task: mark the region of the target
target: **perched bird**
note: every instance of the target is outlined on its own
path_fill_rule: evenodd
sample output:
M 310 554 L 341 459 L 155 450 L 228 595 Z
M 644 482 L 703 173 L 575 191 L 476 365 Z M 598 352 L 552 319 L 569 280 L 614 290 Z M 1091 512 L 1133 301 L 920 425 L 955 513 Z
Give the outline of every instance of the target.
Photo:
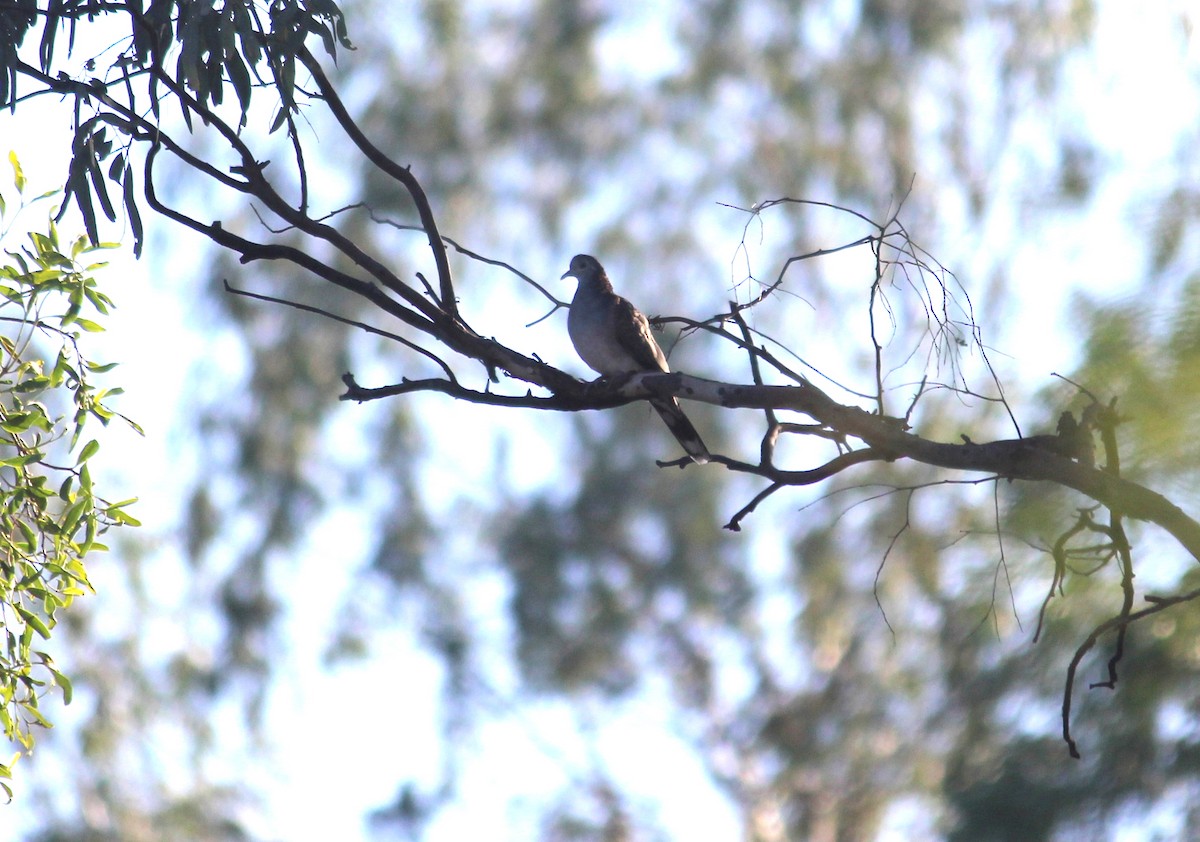
M 664 355 L 652 334 L 647 318 L 627 300 L 616 294 L 604 269 L 593 256 L 577 255 L 571 260 L 570 267 L 561 278 L 574 277 L 579 284 L 569 309 L 568 331 L 577 353 L 589 367 L 605 377 L 646 371 L 668 373 L 669 368 Z M 672 396 L 650 398 L 650 402 L 693 461 L 699 464 L 707 463 L 711 457 L 695 428 L 684 413 L 677 399 Z

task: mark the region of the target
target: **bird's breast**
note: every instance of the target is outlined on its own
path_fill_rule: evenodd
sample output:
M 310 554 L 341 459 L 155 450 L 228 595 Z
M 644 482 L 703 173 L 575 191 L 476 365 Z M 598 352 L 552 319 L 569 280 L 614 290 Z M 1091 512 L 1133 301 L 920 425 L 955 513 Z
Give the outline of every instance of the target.
M 599 310 L 581 305 L 577 297 L 570 308 L 568 316 L 568 332 L 577 353 L 590 368 L 602 375 L 614 375 L 637 370 L 638 366 L 632 358 L 621 349 L 615 338 L 613 327 Z

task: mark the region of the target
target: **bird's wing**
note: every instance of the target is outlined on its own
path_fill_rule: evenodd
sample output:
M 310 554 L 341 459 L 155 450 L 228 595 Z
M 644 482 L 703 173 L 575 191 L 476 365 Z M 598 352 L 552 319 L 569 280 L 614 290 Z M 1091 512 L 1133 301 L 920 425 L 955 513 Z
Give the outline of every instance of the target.
M 654 338 L 647 318 L 625 299 L 615 295 L 613 310 L 613 332 L 616 340 L 623 350 L 637 362 L 639 370 L 668 372 L 669 368 L 664 355 L 661 349 Z

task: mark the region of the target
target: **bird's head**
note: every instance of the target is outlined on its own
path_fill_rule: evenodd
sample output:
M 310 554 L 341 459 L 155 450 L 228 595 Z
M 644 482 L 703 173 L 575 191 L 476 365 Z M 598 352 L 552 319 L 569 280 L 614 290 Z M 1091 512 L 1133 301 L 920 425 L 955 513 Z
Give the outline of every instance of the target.
M 580 254 L 572 258 L 569 268 L 560 278 L 565 279 L 572 276 L 581 282 L 598 277 L 603 277 L 605 273 L 599 261 L 589 255 Z

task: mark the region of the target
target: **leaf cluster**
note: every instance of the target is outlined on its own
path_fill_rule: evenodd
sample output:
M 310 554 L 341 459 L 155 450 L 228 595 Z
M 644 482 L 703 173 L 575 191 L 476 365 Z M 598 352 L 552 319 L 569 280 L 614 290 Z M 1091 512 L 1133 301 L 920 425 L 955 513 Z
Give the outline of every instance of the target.
M 106 424 L 118 415 L 105 402 L 123 390 L 98 388 L 91 379 L 115 367 L 88 360 L 79 347 L 81 335 L 104 330 L 96 319 L 108 314 L 112 305 L 92 275 L 106 264 L 85 262 L 94 252 L 111 246 L 91 244 L 85 236 L 64 243 L 52 219 L 46 233 L 29 232 L 27 242 L 14 249 L 5 248 L 6 263 L 0 266 L 0 482 L 0 627 L 4 633 L 0 658 L 0 721 L 6 738 L 29 750 L 33 744 L 32 726 L 52 727 L 39 709 L 39 699 L 56 686 L 68 704 L 73 686 L 48 653 L 34 646 L 49 639 L 63 609 L 92 589 L 83 560 L 91 553 L 108 549 L 99 539 L 111 526 L 139 524 L 125 509 L 136 500 L 109 502 L 98 494 L 88 465 L 101 448 L 98 440 L 83 438 L 89 423 Z M 0 240 L 13 229 L 6 202 L 0 196 Z M 25 179 L 16 157 L 10 154 L 18 195 L 24 195 Z M 11 790 L 2 780 L 11 776 L 11 763 L 0 765 L 0 785 L 10 797 Z M 53 192 L 20 204 L 16 211 L 52 197 Z
M 162 100 L 182 105 L 180 114 L 190 130 L 196 107 L 221 109 L 230 88 L 237 99 L 237 126 L 245 127 L 255 88 L 266 89 L 278 97 L 271 130 L 290 125 L 297 111 L 296 60 L 310 34 L 319 38 L 332 58 L 339 43 L 350 48 L 342 12 L 331 0 L 274 0 L 266 4 L 249 0 L 156 0 L 132 2 L 69 0 L 47 3 L 44 8 L 29 0 L 0 0 L 0 106 L 15 110 L 17 103 L 34 96 L 69 93 L 75 96 L 73 145 L 59 221 L 72 204 L 79 208 L 90 243 L 99 243 L 98 212 L 114 223 L 118 209 L 108 189 L 114 186 L 133 237 L 135 254 L 141 255 L 144 227 L 134 198 L 137 185 L 130 140 L 163 118 Z M 89 56 L 83 63 L 85 75 L 73 75 L 61 67 L 76 51 L 80 22 L 92 23 L 102 17 L 126 33 L 99 55 Z M 25 60 L 21 48 L 26 36 L 40 30 L 36 61 Z M 64 30 L 68 39 L 64 57 L 59 39 Z M 111 123 L 122 142 L 115 143 L 108 130 Z M 34 85 L 27 94 L 21 84 Z

